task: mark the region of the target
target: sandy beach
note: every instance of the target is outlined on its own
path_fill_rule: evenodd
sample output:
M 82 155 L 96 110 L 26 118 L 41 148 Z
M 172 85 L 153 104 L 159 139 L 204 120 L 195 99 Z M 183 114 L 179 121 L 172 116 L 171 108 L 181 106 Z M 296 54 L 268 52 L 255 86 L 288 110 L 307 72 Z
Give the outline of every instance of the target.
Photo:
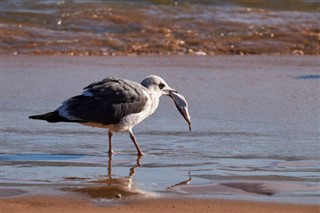
M 319 62 L 317 57 L 309 56 L 197 57 L 82 57 L 48 56 L 16 56 L 2 55 L 1 60 L 1 194 L 0 207 L 2 213 L 27 212 L 183 212 L 250 212 L 305 212 L 311 213 L 320 211 L 319 199 L 318 152 L 313 148 L 318 145 L 319 133 Z M 188 132 L 187 126 L 168 98 L 163 98 L 157 112 L 135 129 L 137 136 L 146 155 L 138 159 L 126 134 L 118 134 L 115 139 L 116 154 L 111 158 L 107 158 L 106 134 L 103 130 L 74 125 L 54 125 L 27 119 L 29 115 L 54 109 L 66 98 L 79 93 L 87 84 L 108 76 L 118 76 L 137 81 L 150 74 L 158 74 L 184 94 L 189 102 L 194 131 Z M 141 194 L 152 194 L 151 199 L 141 198 Z M 120 201 L 114 196 L 120 193 L 123 197 Z M 53 191 L 63 192 L 58 196 Z M 179 184 L 190 180 L 189 184 Z M 168 194 L 175 198 L 163 196 Z M 70 192 L 78 196 L 70 196 Z
M 220 200 L 192 199 L 160 199 L 138 200 L 119 205 L 100 207 L 102 206 L 94 206 L 86 201 L 63 197 L 33 197 L 9 198 L 0 200 L 1 212 L 4 213 L 27 213 L 31 212 L 36 213 L 75 212 L 82 213 L 98 213 L 103 212 L 126 213 L 135 213 L 148 212 L 161 213 L 165 212 L 182 213 L 210 212 L 221 213 L 268 213 L 272 212 L 283 213 L 318 213 L 320 210 L 320 205 L 304 205 L 269 203 L 254 202 L 234 201 Z

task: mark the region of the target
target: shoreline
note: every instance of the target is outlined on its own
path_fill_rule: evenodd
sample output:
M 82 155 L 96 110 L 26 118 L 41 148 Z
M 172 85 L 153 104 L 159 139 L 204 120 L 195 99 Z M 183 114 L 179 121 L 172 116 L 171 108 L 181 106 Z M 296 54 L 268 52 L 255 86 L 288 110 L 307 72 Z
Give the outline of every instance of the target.
M 119 205 L 129 203 L 133 201 L 156 200 L 164 200 L 168 199 L 179 200 L 183 199 L 198 200 L 215 200 L 230 201 L 249 202 L 292 205 L 306 205 L 311 206 L 316 205 L 320 207 L 320 201 L 318 197 L 305 197 L 301 196 L 295 197 L 289 196 L 269 196 L 261 194 L 249 193 L 240 190 L 236 193 L 219 185 L 214 184 L 194 185 L 189 185 L 182 186 L 173 191 L 169 191 L 149 192 L 140 190 L 132 191 L 127 191 L 112 185 L 108 186 L 104 186 L 71 188 L 60 186 L 26 186 L 22 187 L 14 186 L 0 186 L 0 200 L 25 198 L 32 197 L 64 197 L 68 198 L 72 197 L 77 200 L 82 200 L 93 203 L 97 206 L 102 206 Z M 210 190 L 217 190 L 218 194 L 214 195 L 203 190 L 204 186 Z M 202 191 L 202 193 L 198 194 L 190 192 L 190 190 L 198 191 Z M 184 192 L 183 188 L 188 188 Z
M 0 198 L 1 213 L 12 212 L 10 213 L 18 212 L 24 213 L 25 212 L 45 212 L 49 213 L 54 212 L 76 212 L 97 213 L 106 211 L 123 213 L 124 212 L 149 212 L 151 211 L 155 213 L 160 212 L 182 212 L 186 213 L 191 212 L 205 212 L 230 213 L 235 212 L 239 213 L 244 212 L 248 213 L 253 212 L 258 212 L 262 213 L 267 212 L 287 213 L 303 212 L 314 213 L 319 212 L 320 208 L 320 205 L 285 204 L 281 203 L 256 202 L 250 201 L 227 200 L 213 199 L 201 199 L 179 198 L 170 199 L 164 198 L 134 199 L 122 202 L 112 203 L 108 203 L 104 205 L 98 205 L 85 199 L 77 197 L 78 198 L 61 196 L 18 196 L 20 197 L 8 198 Z

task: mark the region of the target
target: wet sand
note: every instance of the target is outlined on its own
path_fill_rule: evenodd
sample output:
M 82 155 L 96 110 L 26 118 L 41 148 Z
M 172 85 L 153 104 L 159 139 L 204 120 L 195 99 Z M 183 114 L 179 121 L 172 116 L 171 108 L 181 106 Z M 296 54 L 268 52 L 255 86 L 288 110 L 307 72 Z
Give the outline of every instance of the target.
M 1 189 L 2 197 L 0 203 L 2 212 L 104 212 L 108 209 L 113 212 L 140 212 L 144 210 L 155 212 L 213 212 L 265 212 L 319 212 L 319 206 L 296 205 L 292 202 L 318 204 L 319 197 L 318 154 L 314 147 L 318 145 L 319 133 L 319 62 L 317 57 L 268 56 L 252 57 L 94 57 L 1 56 L 1 86 L 2 90 L 1 99 L 1 163 L 2 170 Z M 106 135 L 104 131 L 73 125 L 55 125 L 27 120 L 28 115 L 54 109 L 66 98 L 79 93 L 84 85 L 108 76 L 118 76 L 137 81 L 150 74 L 158 74 L 166 79 L 186 96 L 189 102 L 194 129 L 190 134 L 186 125 L 172 104 L 172 110 L 167 110 L 169 105 L 164 98 L 156 114 L 138 127 L 136 131 L 142 146 L 147 154 L 138 164 L 127 135 L 117 135 L 116 154 L 107 164 Z M 175 199 L 163 199 L 156 195 L 154 199 L 145 200 L 138 196 L 123 197 L 119 203 L 115 198 L 107 202 L 110 206 L 103 206 L 106 202 L 95 202 L 102 197 L 96 193 L 91 193 L 95 186 L 106 191 L 103 199 L 109 199 L 110 192 L 103 187 L 110 185 L 124 192 L 146 194 L 167 194 L 172 192 L 179 196 Z M 54 194 L 49 189 L 61 190 L 69 186 L 72 192 L 85 197 L 47 197 Z M 231 195 L 229 199 L 239 199 L 268 201 L 268 203 L 224 200 L 217 200 L 218 196 Z M 191 170 L 192 182 L 188 185 L 176 185 L 188 179 Z M 189 197 L 204 197 L 212 199 L 185 199 L 185 194 Z M 292 204 L 279 204 L 269 203 L 286 200 Z M 203 82 L 195 87 L 194 82 Z M 173 116 L 174 122 L 168 122 Z M 196 90 L 202 91 L 198 96 Z M 173 186 L 169 191 L 167 186 Z
M 0 199 L 1 213 L 27 213 L 31 212 L 36 213 L 76 212 L 80 213 L 84 212 L 89 213 L 112 212 L 117 213 L 131 213 L 152 212 L 156 213 L 165 212 L 179 213 L 204 212 L 227 213 L 268 213 L 272 212 L 281 213 L 318 213 L 320 210 L 320 205 L 302 205 L 271 203 L 237 201 L 220 200 L 192 199 L 155 199 L 131 201 L 125 204 L 109 206 L 96 206 L 89 203 L 85 200 L 62 197 L 28 197 Z

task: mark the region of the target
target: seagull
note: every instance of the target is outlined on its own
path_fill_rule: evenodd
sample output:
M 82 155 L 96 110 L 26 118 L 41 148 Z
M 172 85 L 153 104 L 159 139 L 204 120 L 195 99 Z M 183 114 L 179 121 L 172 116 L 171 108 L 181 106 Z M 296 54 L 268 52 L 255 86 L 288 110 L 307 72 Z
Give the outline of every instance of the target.
M 89 126 L 104 128 L 108 129 L 109 148 L 108 152 L 111 156 L 113 152 L 112 145 L 112 137 L 114 132 L 128 132 L 139 156 L 143 155 L 136 138 L 132 130 L 133 127 L 155 112 L 159 104 L 159 99 L 163 94 L 172 98 L 173 94 L 177 94 L 177 91 L 169 86 L 161 77 L 154 75 L 150 75 L 143 80 L 141 84 L 128 80 L 112 77 L 108 77 L 98 82 L 93 83 L 85 87 L 82 94 L 77 96 L 72 97 L 63 102 L 61 106 L 54 111 L 43 114 L 28 117 L 32 119 L 44 120 L 51 123 L 62 122 L 71 122 L 78 123 Z

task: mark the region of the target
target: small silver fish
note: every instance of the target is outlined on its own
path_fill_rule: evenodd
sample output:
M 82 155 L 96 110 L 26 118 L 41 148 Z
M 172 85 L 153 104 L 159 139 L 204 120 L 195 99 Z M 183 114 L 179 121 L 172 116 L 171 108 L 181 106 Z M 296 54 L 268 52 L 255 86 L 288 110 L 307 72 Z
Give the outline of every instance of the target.
M 170 97 L 173 99 L 176 106 L 179 111 L 184 118 L 187 122 L 189 126 L 189 130 L 191 131 L 191 123 L 190 116 L 188 110 L 188 104 L 185 98 L 181 94 L 174 92 L 170 92 Z

